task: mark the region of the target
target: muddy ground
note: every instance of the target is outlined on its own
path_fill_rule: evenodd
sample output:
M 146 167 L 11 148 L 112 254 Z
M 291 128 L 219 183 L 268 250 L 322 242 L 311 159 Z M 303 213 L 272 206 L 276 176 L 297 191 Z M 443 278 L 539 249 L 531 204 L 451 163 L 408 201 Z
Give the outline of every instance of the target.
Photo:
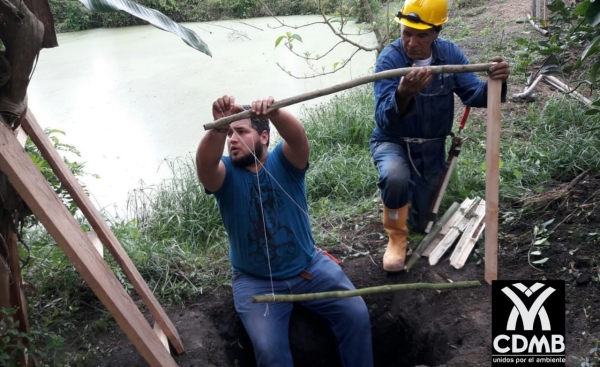
M 388 274 L 381 269 L 382 254 L 386 243 L 379 218 L 354 218 L 344 233 L 346 238 L 360 238 L 352 243 L 354 249 L 369 252 L 369 256 L 358 255 L 341 245 L 330 251 L 342 261 L 341 266 L 358 289 L 362 288 L 390 284 L 479 280 L 482 286 L 461 290 L 433 291 L 407 291 L 364 296 L 370 312 L 376 366 L 491 366 L 491 288 L 484 280 L 482 240 L 461 271 L 449 266 L 448 253 L 437 266 L 431 267 L 423 257 L 409 273 Z M 600 175 L 590 174 L 569 189 L 561 191 L 548 188 L 545 199 L 530 206 L 525 215 L 500 224 L 499 279 L 557 279 L 566 281 L 566 344 L 567 366 L 579 366 L 586 357 L 595 357 L 588 353 L 600 336 L 600 228 Z M 222 287 L 202 294 L 180 307 L 166 309 L 183 342 L 187 353 L 174 357 L 179 366 L 255 366 L 251 344 L 234 309 L 230 289 Z M 297 367 L 339 366 L 331 334 L 317 317 L 298 307 L 292 317 L 290 334 L 293 356 Z M 95 366 L 117 367 L 147 366 L 134 347 L 114 323 L 106 331 L 98 334 L 94 345 L 106 352 L 106 356 L 89 364 Z M 505 0 L 490 5 L 479 17 L 483 17 L 493 11 L 501 19 L 515 18 L 515 23 L 505 33 L 522 32 L 527 25 L 516 21 L 525 19 L 529 3 L 518 0 Z M 534 228 L 551 219 L 555 220 L 544 228 L 552 233 L 537 234 L 536 240 L 548 235 L 548 245 L 542 249 L 543 257 L 549 257 L 548 261 L 533 268 L 527 259 L 533 240 Z M 517 113 L 527 108 L 526 104 L 509 101 L 503 108 L 503 113 Z M 518 210 L 524 203 L 512 203 L 500 208 L 501 213 Z M 520 92 L 524 85 L 510 85 L 510 93 Z M 548 87 L 540 86 L 542 97 L 551 93 Z M 354 223 L 359 224 L 360 233 L 354 232 Z M 566 185 L 575 177 L 565 178 Z M 467 49 L 469 42 L 462 42 Z

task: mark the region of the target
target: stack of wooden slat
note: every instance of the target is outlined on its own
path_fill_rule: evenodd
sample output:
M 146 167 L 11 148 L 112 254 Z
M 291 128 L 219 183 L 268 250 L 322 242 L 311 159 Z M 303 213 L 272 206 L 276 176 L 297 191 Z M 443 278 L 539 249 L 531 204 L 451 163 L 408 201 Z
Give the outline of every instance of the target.
M 483 232 L 485 224 L 484 220 L 485 212 L 485 200 L 478 197 L 473 199 L 468 198 L 464 200 L 460 207 L 444 225 L 423 253 L 423 256 L 428 256 L 430 265 L 436 265 L 440 260 L 447 250 L 451 248 L 453 244 L 457 243 L 450 258 L 450 265 L 457 269 L 462 268 L 466 262 L 477 241 Z

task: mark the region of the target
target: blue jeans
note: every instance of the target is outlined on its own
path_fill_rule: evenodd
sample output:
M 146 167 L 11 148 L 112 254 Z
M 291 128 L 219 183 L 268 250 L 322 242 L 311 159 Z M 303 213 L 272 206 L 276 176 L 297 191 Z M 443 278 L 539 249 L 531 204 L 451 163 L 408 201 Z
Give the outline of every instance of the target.
M 412 230 L 422 230 L 427 221 L 428 214 L 432 204 L 441 172 L 427 178 L 417 175 L 409 159 L 405 143 L 401 145 L 389 142 L 372 142 L 370 146 L 372 156 L 379 173 L 378 185 L 384 205 L 390 209 L 397 209 L 411 203 L 411 208 L 409 212 L 409 225 Z
M 233 291 L 235 307 L 253 344 L 257 367 L 288 367 L 293 365 L 289 344 L 288 329 L 293 304 L 289 302 L 261 303 L 252 303 L 251 297 L 257 295 L 272 294 L 271 280 L 256 278 L 240 272 L 233 272 Z M 368 367 L 373 365 L 371 330 L 369 315 L 366 305 L 361 297 L 333 298 L 303 302 L 299 303 L 317 314 L 325 320 L 335 336 L 339 357 L 344 367 Z M 311 281 L 299 276 L 284 280 L 273 280 L 274 294 L 298 294 L 342 290 L 354 290 L 355 288 L 339 266 L 328 257 L 319 251 L 305 270 L 312 276 Z

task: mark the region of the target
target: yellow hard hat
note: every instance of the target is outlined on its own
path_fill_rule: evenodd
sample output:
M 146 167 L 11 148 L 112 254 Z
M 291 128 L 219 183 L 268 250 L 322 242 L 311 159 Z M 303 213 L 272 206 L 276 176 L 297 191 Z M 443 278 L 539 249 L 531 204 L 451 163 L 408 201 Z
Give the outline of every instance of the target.
M 411 28 L 423 30 L 439 26 L 447 22 L 448 18 L 448 11 L 447 0 L 406 0 L 401 10 L 395 18 L 395 21 Z

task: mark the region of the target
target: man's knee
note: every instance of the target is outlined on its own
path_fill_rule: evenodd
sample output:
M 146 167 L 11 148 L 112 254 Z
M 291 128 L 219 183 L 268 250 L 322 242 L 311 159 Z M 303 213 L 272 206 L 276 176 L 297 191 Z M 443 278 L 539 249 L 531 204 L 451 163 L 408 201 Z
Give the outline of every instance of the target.
M 410 172 L 404 169 L 401 164 L 393 165 L 389 163 L 387 168 L 381 172 L 381 177 L 380 184 L 384 186 L 384 188 L 398 190 L 408 190 L 410 183 Z

